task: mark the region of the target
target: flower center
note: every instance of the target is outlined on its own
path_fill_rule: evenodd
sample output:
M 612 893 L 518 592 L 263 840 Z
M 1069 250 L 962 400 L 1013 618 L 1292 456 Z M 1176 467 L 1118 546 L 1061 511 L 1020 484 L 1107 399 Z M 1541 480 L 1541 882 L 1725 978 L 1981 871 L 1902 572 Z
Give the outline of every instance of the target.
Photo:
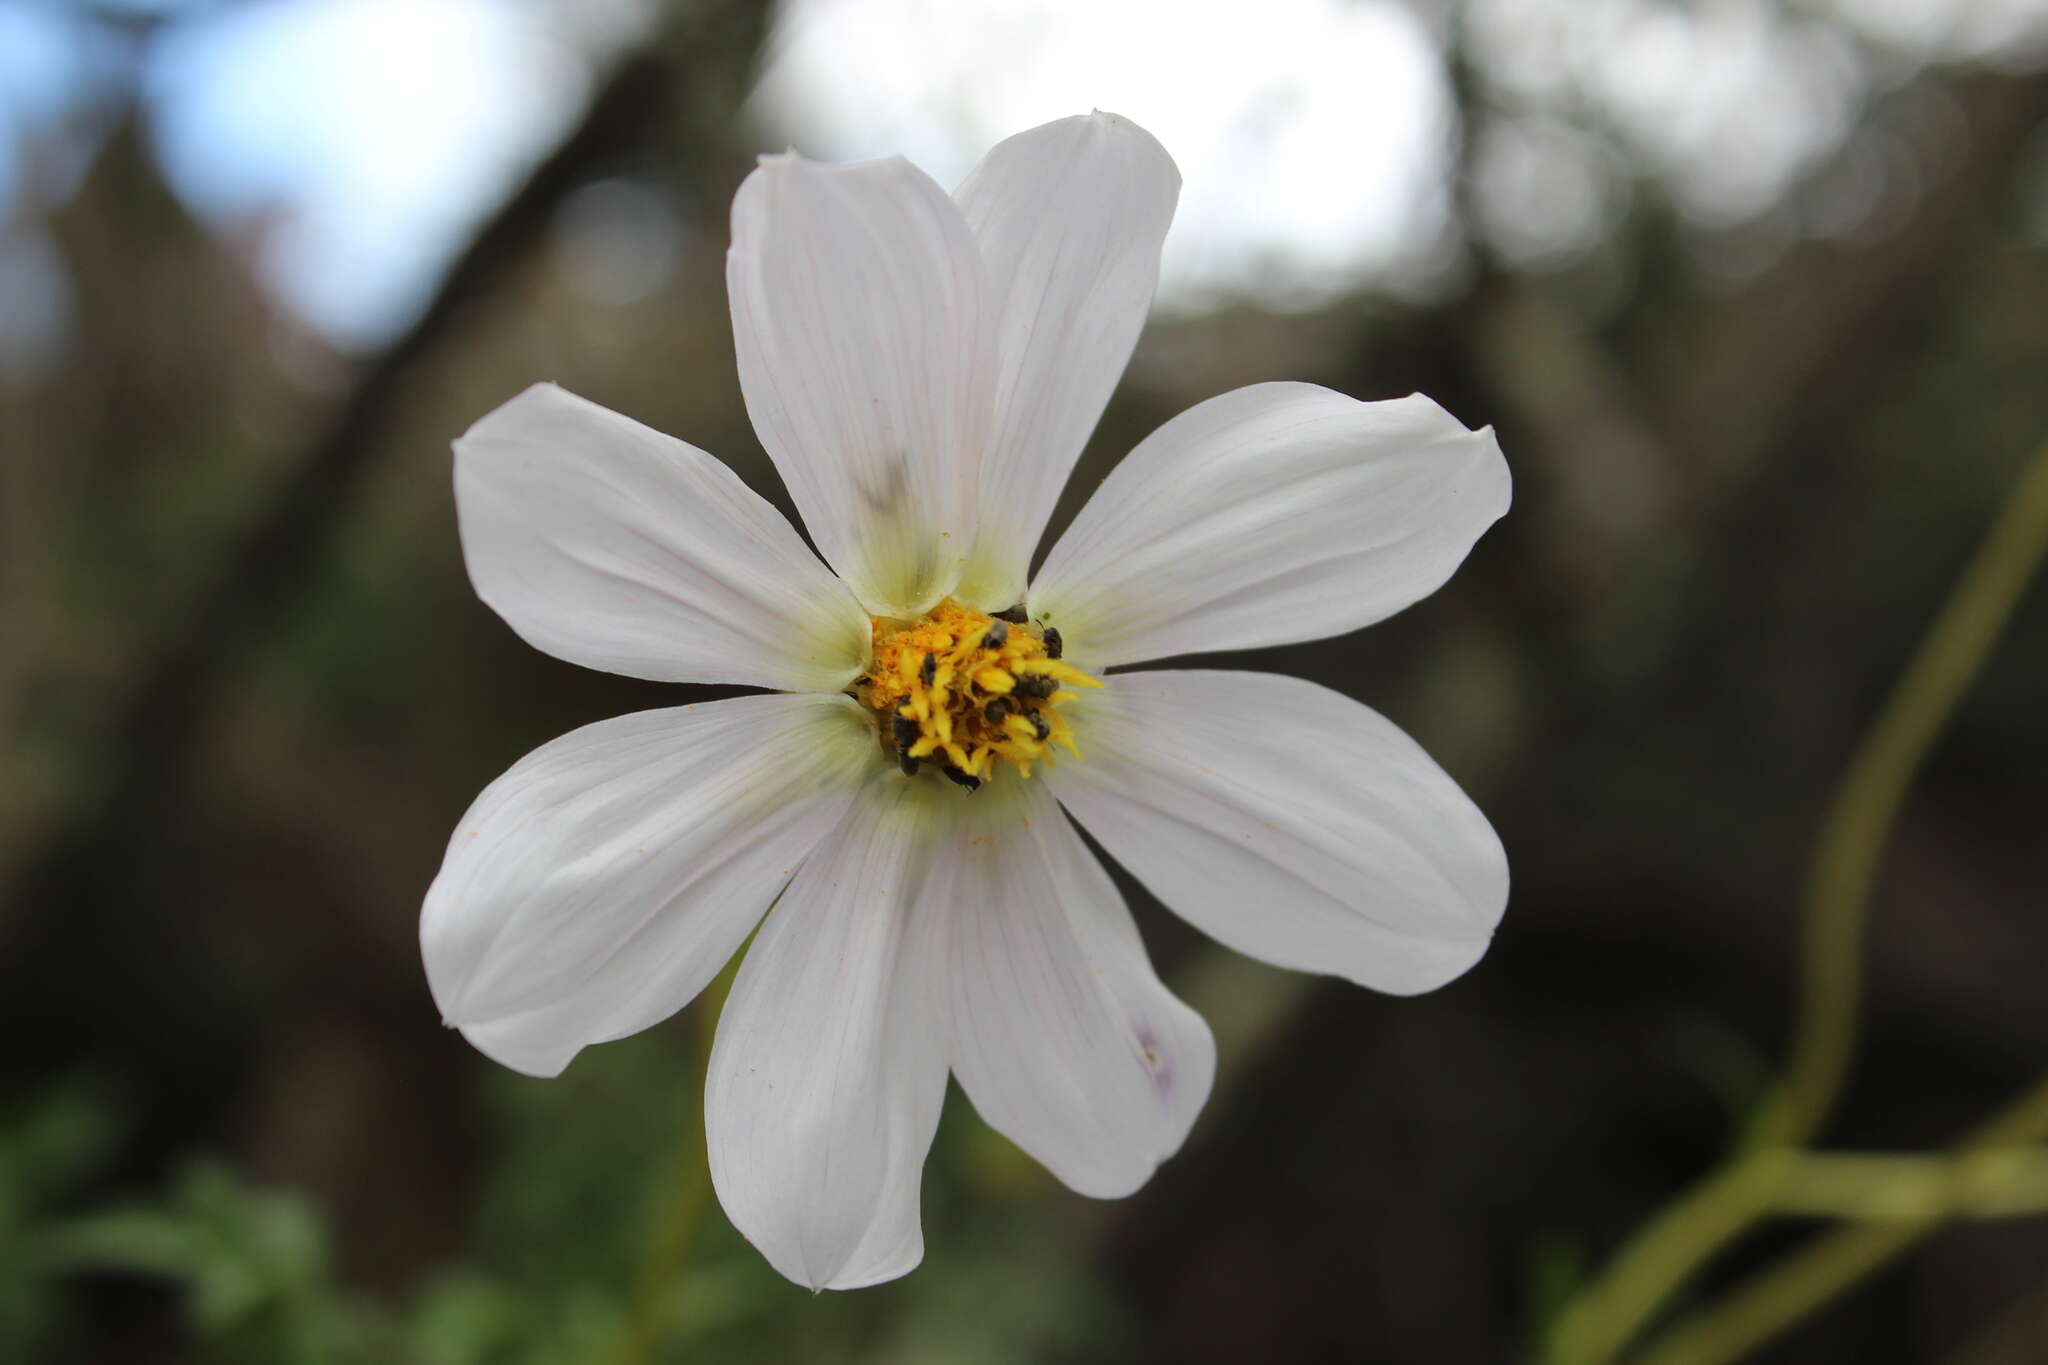
M 1071 729 L 1058 712 L 1058 705 L 1078 695 L 1071 688 L 1100 688 L 1100 682 L 1061 660 L 1060 633 L 1026 621 L 1021 606 L 993 617 L 946 599 L 914 623 L 871 617 L 874 641 L 872 670 L 854 683 L 853 695 L 878 713 L 883 746 L 909 776 L 929 761 L 947 778 L 973 791 L 1004 761 L 1028 778 L 1036 761 L 1050 762 L 1050 747 L 1057 743 L 1080 758 Z

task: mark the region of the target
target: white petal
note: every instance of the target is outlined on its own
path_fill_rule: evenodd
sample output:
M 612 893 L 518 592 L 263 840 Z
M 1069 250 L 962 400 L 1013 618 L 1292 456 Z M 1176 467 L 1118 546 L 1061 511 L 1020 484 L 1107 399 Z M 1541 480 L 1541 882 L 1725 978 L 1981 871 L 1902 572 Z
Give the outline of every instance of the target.
M 783 517 L 720 462 L 686 444 L 550 384 L 539 384 L 492 411 L 455 442 L 457 502 L 466 561 L 477 592 L 523 639 L 550 654 L 584 666 L 660 681 L 735 683 L 795 691 L 835 691 L 860 672 L 868 645 L 869 624 L 853 594 L 818 561 Z
M 1170 908 L 1222 942 L 1248 955 L 1289 968 L 1337 975 L 1376 989 L 1404 995 L 1430 990 L 1460 975 L 1481 957 L 1504 908 L 1508 884 L 1505 854 L 1484 816 L 1422 749 L 1385 718 L 1334 691 L 1296 678 L 1247 672 L 1192 670 L 1115 675 L 1104 689 L 1068 706 L 1086 760 L 1063 762 L 1047 776 L 1059 798 L 1100 843 Z
M 923 173 L 900 158 L 831 167 L 788 154 L 764 157 L 735 196 L 727 274 L 740 380 L 750 416 L 821 553 L 877 615 L 914 616 L 953 588 L 970 538 L 974 477 L 987 429 L 990 389 L 983 267 L 958 207 Z
M 851 1288 L 901 1276 L 922 1259 L 918 1200 L 922 1168 L 944 1097 L 946 1066 L 939 1002 L 931 985 L 927 933 L 911 912 L 959 793 L 889 774 L 866 786 L 845 821 L 806 864 L 767 920 L 746 957 L 719 1025 L 707 1082 L 706 1117 L 711 1173 L 721 1202 L 736 1226 L 785 1277 L 814 1288 Z
M 1426 397 L 1365 403 L 1306 383 L 1269 383 L 1240 389 L 1199 404 L 1152 433 L 1110 474 L 1053 549 L 1030 591 L 1031 612 L 1061 629 L 1070 652 L 1098 668 L 1201 651 L 1250 648 L 1340 634 L 1386 617 L 1440 587 L 1509 502 L 1508 470 L 1490 429 L 1471 432 Z
M 998 611 L 1021 600 L 1030 559 L 1055 502 L 1125 367 L 1152 302 L 1165 237 L 1182 183 L 1172 160 L 1154 138 L 1129 120 L 1100 112 L 1042 125 L 998 144 L 955 194 L 988 266 L 996 350 L 994 422 L 981 470 L 977 540 L 959 595 L 970 604 Z
M 1075 1190 L 1096 1197 L 1119 1197 L 1141 1187 L 1161 1161 L 1178 1150 L 1210 1090 L 1215 1066 L 1214 1042 L 1204 1022 L 1157 980 L 1121 895 L 1041 782 L 994 784 L 970 801 L 956 854 L 934 877 L 934 899 L 951 908 L 948 956 L 954 1071 L 981 1115 Z
M 644 1029 L 685 1005 L 731 956 L 796 869 L 840 817 L 876 755 L 872 726 L 848 697 L 750 696 L 619 717 L 579 729 L 532 752 L 486 789 L 462 819 L 422 909 L 421 942 L 429 981 L 443 1017 L 495 1060 L 533 1075 L 557 1075 L 581 1047 Z

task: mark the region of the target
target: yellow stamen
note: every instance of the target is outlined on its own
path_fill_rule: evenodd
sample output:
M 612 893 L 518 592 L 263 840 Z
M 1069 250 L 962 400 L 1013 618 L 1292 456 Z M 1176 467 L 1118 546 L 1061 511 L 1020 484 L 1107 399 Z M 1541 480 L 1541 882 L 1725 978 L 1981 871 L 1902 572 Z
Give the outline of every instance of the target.
M 857 682 L 853 693 L 876 711 L 885 750 L 909 773 L 928 760 L 965 787 L 977 786 L 1005 763 L 1027 778 L 1036 764 L 1049 763 L 1054 744 L 1079 757 L 1070 724 L 1056 709 L 1102 683 L 1061 659 L 1049 656 L 1042 627 L 992 617 L 947 599 L 918 620 L 908 623 L 873 617 L 874 663 L 868 675 Z

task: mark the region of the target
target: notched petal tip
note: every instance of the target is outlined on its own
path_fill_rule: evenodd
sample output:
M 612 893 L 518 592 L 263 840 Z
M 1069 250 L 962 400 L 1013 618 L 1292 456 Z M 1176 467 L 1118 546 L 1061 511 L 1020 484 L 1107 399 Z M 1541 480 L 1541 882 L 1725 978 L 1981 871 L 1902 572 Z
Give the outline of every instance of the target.
M 745 179 L 750 180 L 763 173 L 773 174 L 786 170 L 800 170 L 803 166 L 816 164 L 791 145 L 779 152 L 765 152 L 757 155 L 755 168 Z
M 1494 520 L 1499 520 L 1511 507 L 1513 494 L 1512 475 L 1494 427 L 1488 424 L 1473 431 L 1473 436 L 1482 442 L 1487 458 L 1487 471 L 1497 493 L 1497 509 L 1494 514 Z
M 1451 446 L 1474 470 L 1471 488 L 1473 510 L 1483 515 L 1490 507 L 1492 514 L 1483 524 L 1488 526 L 1509 511 L 1512 493 L 1512 477 L 1495 428 L 1491 424 L 1468 428 L 1458 416 L 1427 395 L 1416 392 L 1396 401 L 1422 411 L 1418 424 L 1425 432 L 1432 428 L 1443 434 L 1430 437 Z
M 1183 182 L 1178 167 L 1162 143 L 1140 124 L 1115 112 L 1096 109 L 1085 115 L 1076 115 L 1053 121 L 1015 136 L 1009 142 L 1020 145 L 1043 144 L 1063 132 L 1077 135 L 1074 149 L 1069 155 L 1078 158 L 1086 148 L 1096 155 L 1108 154 L 1124 158 L 1124 174 L 1141 182 L 1148 173 L 1164 183 L 1175 200 Z
M 854 161 L 839 162 L 816 159 L 803 154 L 792 146 L 781 152 L 762 153 L 757 156 L 755 168 L 742 183 L 741 193 L 747 184 L 763 177 L 774 178 L 802 177 L 823 180 L 871 176 L 881 173 L 900 174 L 906 171 L 922 177 L 924 173 L 903 155 L 895 154 Z
M 539 381 L 531 384 L 475 420 L 451 444 L 458 457 L 475 451 L 479 441 L 498 436 L 507 425 L 530 420 L 537 409 L 563 403 L 579 403 L 585 401 L 552 381 Z
M 1355 984 L 1382 994 L 1403 998 L 1425 995 L 1450 985 L 1477 967 L 1491 948 L 1495 934 L 1490 930 L 1473 937 L 1446 937 L 1435 941 L 1436 954 L 1426 961 L 1419 955 L 1408 960 L 1406 974 L 1398 976 L 1375 974 L 1369 979 L 1360 974 L 1344 972 L 1336 973 Z
M 1473 539 L 1508 513 L 1512 502 L 1512 475 L 1493 425 L 1470 428 L 1441 404 L 1418 392 L 1400 401 L 1428 408 L 1427 423 L 1446 429 L 1446 436 L 1438 438 L 1453 448 L 1469 469 L 1464 492 L 1476 527 Z
M 558 1078 L 583 1049 L 581 1044 L 562 1046 L 534 1046 L 530 1040 L 521 1039 L 509 1020 L 491 1023 L 465 1026 L 460 1029 L 466 1041 L 489 1059 L 508 1069 L 533 1079 L 550 1080 Z
M 920 1235 L 913 1244 L 900 1249 L 897 1254 L 880 1260 L 856 1260 L 842 1266 L 821 1283 L 809 1285 L 814 1294 L 830 1291 L 847 1291 L 865 1288 L 899 1279 L 918 1267 L 924 1258 L 924 1246 Z

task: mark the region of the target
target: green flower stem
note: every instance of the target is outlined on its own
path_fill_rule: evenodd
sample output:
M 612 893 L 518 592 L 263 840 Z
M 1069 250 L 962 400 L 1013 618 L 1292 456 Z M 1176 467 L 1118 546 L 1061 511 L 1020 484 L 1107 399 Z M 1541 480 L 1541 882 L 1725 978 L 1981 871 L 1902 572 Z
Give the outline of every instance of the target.
M 1909 784 L 1967 685 L 1975 676 L 2048 548 L 2048 445 L 2044 445 L 2028 467 L 1859 748 L 1825 814 L 1807 879 L 1802 1003 L 1790 1060 L 1778 1091 L 1740 1149 L 1671 1204 L 1619 1251 L 1604 1273 L 1560 1315 L 1545 1348 L 1551 1365 L 1597 1365 L 1615 1358 L 1705 1261 L 1771 1211 L 1786 1170 L 1781 1149 L 1809 1142 L 1831 1112 L 1852 1061 L 1861 999 L 1862 952 L 1870 888 L 1882 849 Z
M 1869 893 L 1884 843 L 1910 784 L 1934 741 L 1981 667 L 2048 549 L 2048 445 L 2043 445 L 2020 480 L 1853 760 L 1825 816 L 1809 873 L 1802 1005 L 1792 1053 L 1779 1100 L 1766 1111 L 1756 1135 L 1760 1145 L 1798 1145 L 1810 1140 L 1832 1111 L 1852 1062 L 1861 997 L 1863 948 Z
M 1795 1153 L 1786 1180 L 1771 1210 L 1781 1216 L 1832 1218 L 1867 1222 L 2027 1216 L 2048 1212 L 2048 1149 L 2037 1147 L 2001 1147 L 1953 1154 Z
M 1659 1212 L 1621 1248 L 1602 1275 L 1561 1313 L 1546 1342 L 1545 1359 L 1552 1365 L 1594 1365 L 1614 1359 L 1634 1336 L 1642 1324 L 1691 1274 L 1698 1265 L 1765 1215 L 1774 1203 L 1782 1176 L 1781 1153 L 1753 1151 L 1718 1167 Z
M 717 1023 L 742 955 L 738 953 L 693 1005 L 696 1086 L 685 1097 L 683 1127 L 676 1145 L 678 1160 L 670 1175 L 666 1202 L 654 1224 L 636 1282 L 624 1337 L 613 1359 L 614 1365 L 650 1365 L 672 1328 L 690 1255 L 711 1193 L 704 1123 L 704 1091 Z
M 1743 1283 L 1714 1306 L 1678 1326 L 1639 1358 L 1638 1365 L 1719 1365 L 1742 1358 L 1837 1295 L 1884 1266 L 1957 1216 L 1960 1209 L 1946 1206 L 1887 1221 L 1866 1223 L 1832 1232 Z M 2044 1079 L 1955 1150 L 1958 1167 L 2023 1144 L 2048 1139 L 2048 1079 Z M 2026 1154 L 2038 1165 L 2042 1154 L 2033 1152 Z

